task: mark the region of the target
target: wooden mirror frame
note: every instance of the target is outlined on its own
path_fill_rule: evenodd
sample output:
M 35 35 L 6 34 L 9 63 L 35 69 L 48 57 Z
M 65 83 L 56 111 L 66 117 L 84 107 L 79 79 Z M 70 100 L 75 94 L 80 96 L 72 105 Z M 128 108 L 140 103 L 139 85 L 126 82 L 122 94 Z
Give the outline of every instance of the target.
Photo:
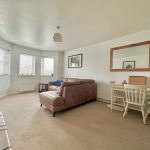
M 128 45 L 116 47 L 110 49 L 110 72 L 124 72 L 139 71 L 150 71 L 150 41 L 144 41 L 146 42 L 142 42 Z M 126 69 L 113 69 L 113 52 L 117 50 L 128 48 L 133 47 L 144 45 L 146 45 L 149 44 L 149 68 L 140 68 Z

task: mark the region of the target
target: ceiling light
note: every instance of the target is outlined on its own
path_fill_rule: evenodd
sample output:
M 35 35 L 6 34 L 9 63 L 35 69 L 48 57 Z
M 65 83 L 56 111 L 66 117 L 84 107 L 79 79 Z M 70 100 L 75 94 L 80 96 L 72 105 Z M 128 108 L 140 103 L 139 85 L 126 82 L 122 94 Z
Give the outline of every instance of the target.
M 59 32 L 55 32 L 53 37 L 53 41 L 56 42 L 63 42 L 62 39 L 61 33 Z M 61 29 L 60 28 L 60 26 L 57 26 L 57 30 Z

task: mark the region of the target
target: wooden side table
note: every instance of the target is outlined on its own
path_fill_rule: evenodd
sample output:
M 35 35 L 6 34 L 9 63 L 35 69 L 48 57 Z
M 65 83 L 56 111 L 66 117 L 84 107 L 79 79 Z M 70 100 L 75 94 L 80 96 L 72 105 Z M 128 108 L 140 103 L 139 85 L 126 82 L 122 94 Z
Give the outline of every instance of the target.
M 48 83 L 39 83 L 38 86 L 38 92 L 40 93 L 46 91 L 48 91 Z

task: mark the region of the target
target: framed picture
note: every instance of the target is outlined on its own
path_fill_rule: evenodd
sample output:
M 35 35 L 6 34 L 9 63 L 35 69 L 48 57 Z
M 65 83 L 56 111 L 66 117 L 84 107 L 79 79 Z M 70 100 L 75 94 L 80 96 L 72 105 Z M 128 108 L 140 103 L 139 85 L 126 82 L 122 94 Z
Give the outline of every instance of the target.
M 135 60 L 131 61 L 123 61 L 123 69 L 134 69 L 135 67 Z
M 68 68 L 81 68 L 82 66 L 82 64 L 83 54 L 78 54 L 76 55 L 68 56 Z

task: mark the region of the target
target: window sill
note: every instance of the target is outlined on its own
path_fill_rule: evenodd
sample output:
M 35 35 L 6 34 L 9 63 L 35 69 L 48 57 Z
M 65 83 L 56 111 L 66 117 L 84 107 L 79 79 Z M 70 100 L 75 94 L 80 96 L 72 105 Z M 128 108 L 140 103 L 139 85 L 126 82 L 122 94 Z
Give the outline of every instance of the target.
M 8 74 L 0 74 L 0 76 L 11 76 Z
M 56 76 L 46 75 L 39 75 L 42 77 L 54 77 Z
M 35 77 L 35 75 L 19 75 L 19 77 Z

